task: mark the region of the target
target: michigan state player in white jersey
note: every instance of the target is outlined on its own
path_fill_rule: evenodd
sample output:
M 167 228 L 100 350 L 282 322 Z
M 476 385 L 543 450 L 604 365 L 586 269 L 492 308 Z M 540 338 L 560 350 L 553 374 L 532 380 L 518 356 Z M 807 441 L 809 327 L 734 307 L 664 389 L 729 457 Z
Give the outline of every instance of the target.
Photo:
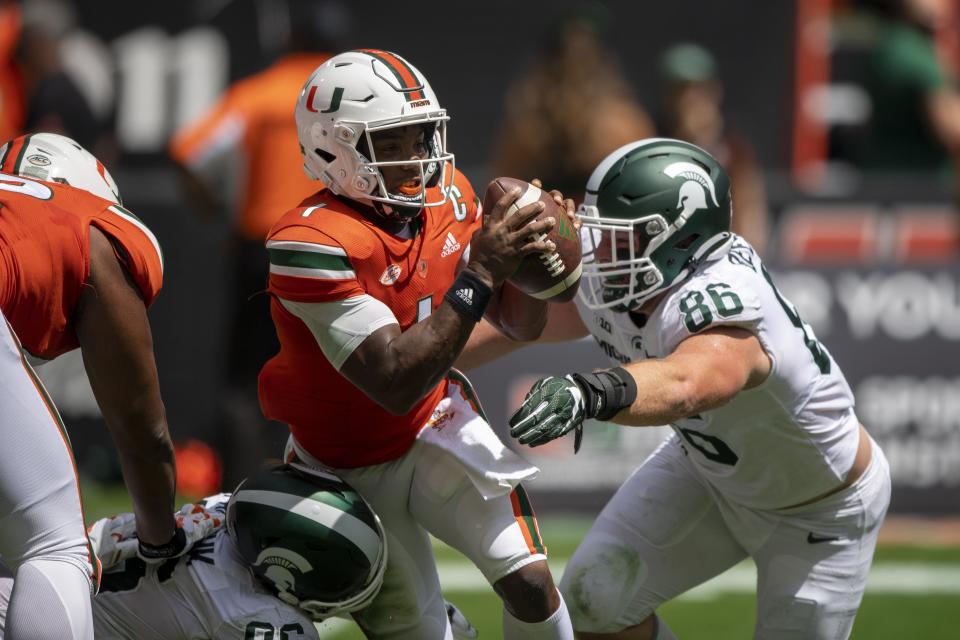
M 651 139 L 629 144 L 608 156 L 592 174 L 579 212 L 584 250 L 583 280 L 577 304 L 552 308 L 545 340 L 592 334 L 611 358 L 614 369 L 563 373 L 537 381 L 510 422 L 513 437 L 535 447 L 575 430 L 578 447 L 585 418 L 594 418 L 630 426 L 672 425 L 674 433 L 635 471 L 606 506 L 567 567 L 561 585 L 578 638 L 659 639 L 675 637 L 654 613 L 660 604 L 717 575 L 750 556 L 758 566 L 756 638 L 847 638 L 862 596 L 879 529 L 890 499 L 889 469 L 882 452 L 856 419 L 853 395 L 839 367 L 789 301 L 779 291 L 755 251 L 731 230 L 730 180 L 723 168 L 704 150 L 677 140 Z M 482 328 L 470 346 L 502 353 L 487 341 Z
M 200 506 L 187 505 L 178 515 L 183 518 L 214 516 L 219 528 L 195 545 L 186 555 L 156 564 L 147 564 L 135 555 L 135 520 L 132 513 L 101 520 L 91 526 L 90 539 L 105 568 L 99 594 L 92 600 L 95 638 L 102 639 L 169 640 L 207 638 L 214 640 L 308 640 L 326 636 L 315 623 L 363 609 L 379 592 L 387 560 L 382 525 L 367 503 L 348 485 L 335 475 L 293 464 L 269 466 L 241 483 L 235 491 L 206 498 Z M 476 631 L 455 607 L 448 603 L 446 608 L 456 640 L 476 638 Z M 2 621 L 11 579 L 0 572 L 0 617 Z

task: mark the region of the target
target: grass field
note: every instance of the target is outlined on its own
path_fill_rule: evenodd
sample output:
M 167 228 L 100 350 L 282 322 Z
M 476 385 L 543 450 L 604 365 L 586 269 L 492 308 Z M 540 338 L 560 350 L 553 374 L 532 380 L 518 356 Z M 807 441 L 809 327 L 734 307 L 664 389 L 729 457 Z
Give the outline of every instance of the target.
M 960 637 L 960 546 L 921 546 L 900 544 L 879 546 L 867 591 L 851 636 L 856 640 L 954 640 Z M 755 572 L 751 563 L 744 563 L 663 607 L 660 612 L 680 639 L 720 640 L 751 638 L 755 618 L 754 589 Z M 456 604 L 479 630 L 482 640 L 500 639 L 501 604 L 477 571 L 456 551 L 437 542 L 436 551 L 445 597 Z M 550 548 L 550 563 L 557 578 L 590 524 L 584 518 L 540 517 L 540 528 Z M 83 485 L 88 520 L 129 509 L 129 499 L 123 489 Z M 362 640 L 363 636 L 351 622 L 336 620 L 326 623 L 324 637 L 333 640 Z

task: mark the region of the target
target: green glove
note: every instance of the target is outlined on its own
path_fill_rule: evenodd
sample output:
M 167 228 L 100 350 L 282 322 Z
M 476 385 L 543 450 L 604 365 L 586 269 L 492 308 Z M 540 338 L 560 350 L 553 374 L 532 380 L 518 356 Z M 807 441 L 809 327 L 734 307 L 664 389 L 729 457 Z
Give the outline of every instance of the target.
M 585 411 L 584 395 L 582 389 L 570 375 L 563 377 L 547 377 L 536 382 L 526 396 L 520 408 L 509 420 L 511 436 L 517 438 L 520 443 L 534 447 L 544 444 L 562 436 L 576 428 L 575 452 L 579 450 Z

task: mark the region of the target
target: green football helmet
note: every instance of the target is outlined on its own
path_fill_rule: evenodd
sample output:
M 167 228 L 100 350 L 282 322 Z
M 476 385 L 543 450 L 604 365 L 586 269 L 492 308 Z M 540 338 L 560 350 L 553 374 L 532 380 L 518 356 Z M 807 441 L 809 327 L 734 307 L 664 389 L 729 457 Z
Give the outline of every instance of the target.
M 710 154 L 694 145 L 675 139 L 651 138 L 627 144 L 607 156 L 594 171 L 587 184 L 585 200 L 577 212 L 582 223 L 583 259 L 583 280 L 579 293 L 582 301 L 592 309 L 612 308 L 618 311 L 635 310 L 658 293 L 679 283 L 691 275 L 700 263 L 723 254 L 732 243 L 730 181 L 726 172 Z
M 380 589 L 386 565 L 385 533 L 379 519 L 361 496 L 345 482 L 333 474 L 297 464 L 281 464 L 260 471 L 242 482 L 231 496 L 227 506 L 226 524 L 229 534 L 256 577 L 282 600 L 303 610 L 317 621 L 341 613 L 360 610 L 371 602 Z

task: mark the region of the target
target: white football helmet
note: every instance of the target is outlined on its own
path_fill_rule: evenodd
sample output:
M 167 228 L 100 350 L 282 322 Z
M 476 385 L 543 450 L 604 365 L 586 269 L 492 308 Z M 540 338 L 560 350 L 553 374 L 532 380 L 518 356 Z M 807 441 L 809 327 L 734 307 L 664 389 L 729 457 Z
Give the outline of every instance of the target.
M 103 164 L 74 140 L 62 135 L 51 133 L 37 133 L 20 136 L 0 147 L 0 171 L 10 174 L 40 180 L 70 185 L 117 204 L 123 204 L 116 183 Z
M 304 160 L 304 169 L 309 177 L 320 180 L 335 193 L 360 202 L 380 203 L 377 209 L 390 215 L 408 216 L 427 206 L 437 206 L 446 202 L 454 174 L 454 155 L 446 151 L 446 124 L 449 119 L 423 75 L 400 56 L 386 51 L 365 49 L 346 52 L 332 57 L 314 71 L 300 93 L 295 111 L 299 142 Z M 375 156 L 372 134 L 385 130 L 419 123 L 427 126 L 428 158 L 381 161 Z M 419 165 L 420 175 L 419 191 L 414 193 L 389 193 L 380 167 Z M 428 189 L 440 185 L 434 200 L 428 200 Z

